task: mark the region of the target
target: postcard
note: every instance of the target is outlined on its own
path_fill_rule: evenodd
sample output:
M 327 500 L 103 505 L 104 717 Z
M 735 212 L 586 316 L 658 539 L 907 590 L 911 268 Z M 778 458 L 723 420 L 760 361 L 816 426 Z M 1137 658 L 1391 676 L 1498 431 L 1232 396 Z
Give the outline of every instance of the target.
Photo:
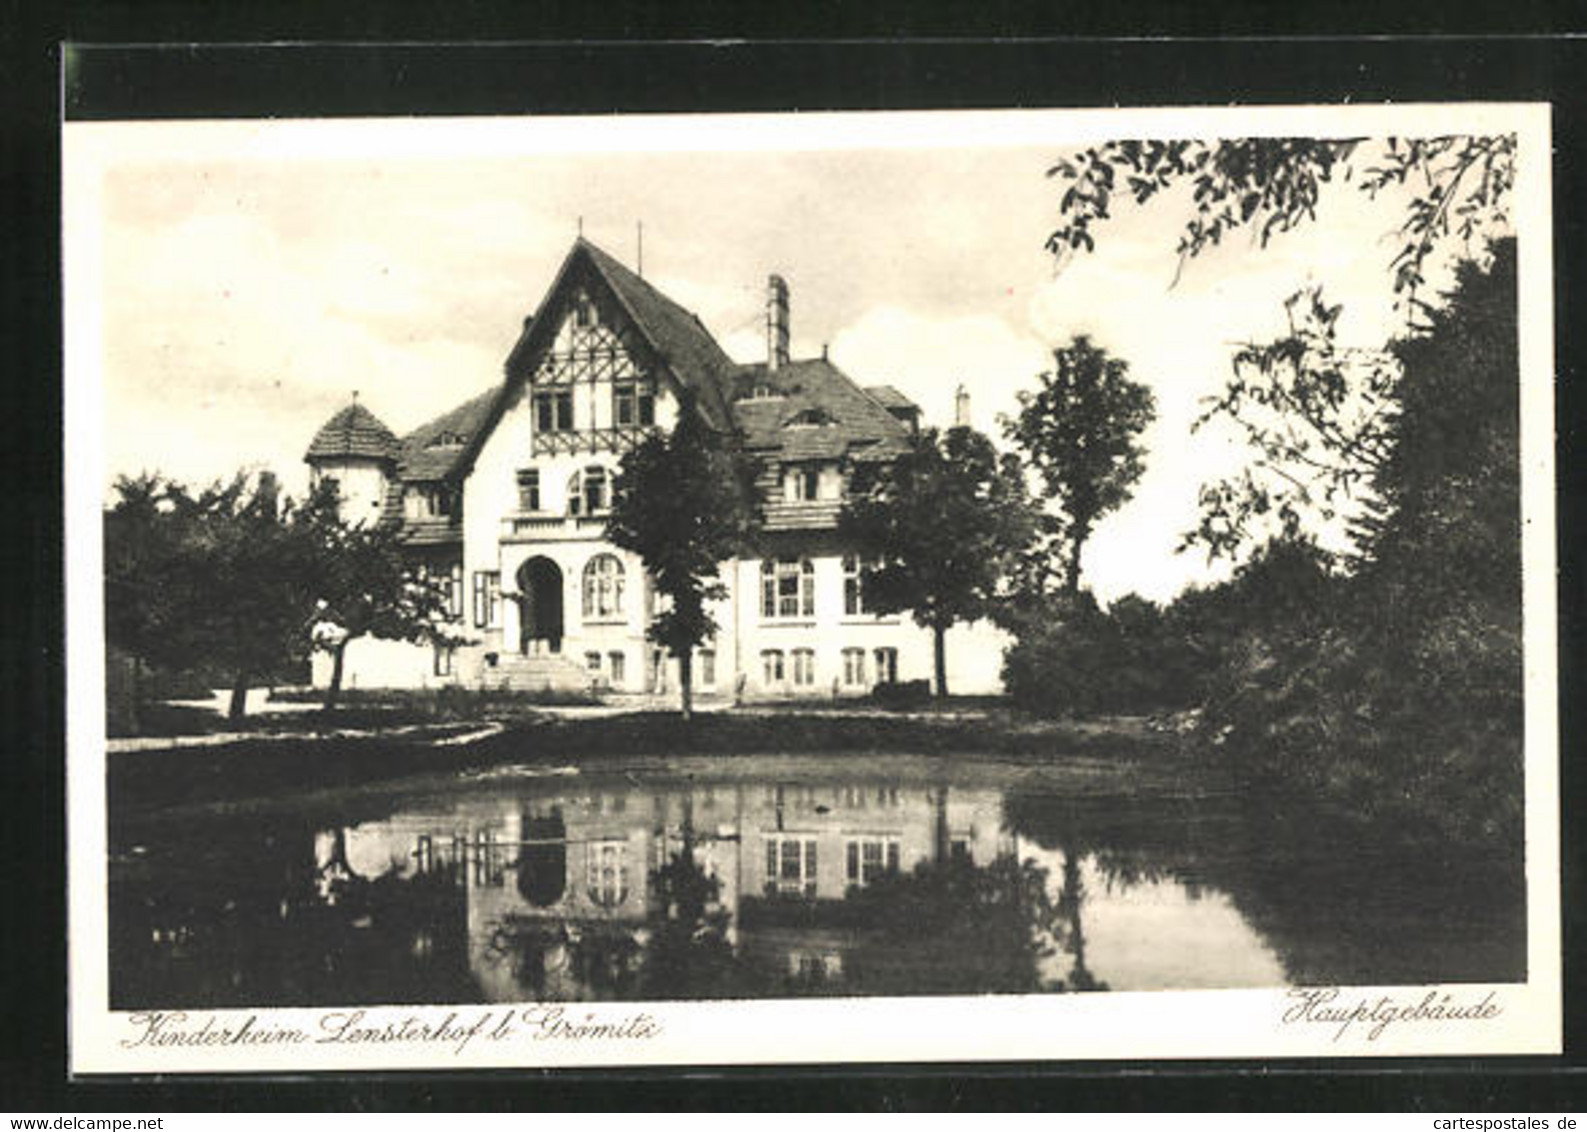
M 79 1074 L 956 1061 L 1342 1058 L 1559 1052 L 1562 1020 L 1555 639 L 1550 117 L 1546 104 L 368 119 L 69 121 L 63 126 L 71 1069 Z

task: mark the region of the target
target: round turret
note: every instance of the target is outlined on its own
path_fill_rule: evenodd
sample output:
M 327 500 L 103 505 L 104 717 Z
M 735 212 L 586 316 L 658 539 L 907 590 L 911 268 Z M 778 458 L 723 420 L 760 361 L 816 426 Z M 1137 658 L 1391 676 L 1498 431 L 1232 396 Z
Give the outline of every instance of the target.
M 392 431 L 365 407 L 355 400 L 331 417 L 315 435 L 304 457 L 311 468 L 314 486 L 331 479 L 337 486 L 342 520 L 352 523 L 372 523 L 380 519 L 388 481 L 394 472 L 400 445 Z

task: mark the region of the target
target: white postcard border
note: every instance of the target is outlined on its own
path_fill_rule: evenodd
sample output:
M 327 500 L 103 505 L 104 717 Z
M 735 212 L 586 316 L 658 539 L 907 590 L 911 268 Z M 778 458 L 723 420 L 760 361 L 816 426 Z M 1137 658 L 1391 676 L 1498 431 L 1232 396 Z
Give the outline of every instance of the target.
M 1431 105 L 1044 111 L 1005 111 L 372 121 L 147 124 L 73 123 L 64 130 L 65 482 L 67 563 L 69 1020 L 72 1071 L 82 1074 L 465 1068 L 520 1066 L 731 1064 L 1083 1059 L 1320 1058 L 1556 1053 L 1562 1043 L 1557 722 L 1550 107 L 1539 102 Z M 1307 1013 L 1305 998 L 1287 990 L 1034 996 L 538 1006 L 372 1007 L 355 1028 L 439 1027 L 451 1014 L 462 1029 L 489 1018 L 457 1051 L 434 1037 L 352 1042 L 323 1039 L 348 1026 L 343 1010 L 191 1010 L 157 1024 L 159 1032 L 199 1037 L 158 1046 L 148 1018 L 108 1010 L 103 626 L 100 527 L 103 460 L 99 361 L 105 349 L 98 315 L 100 178 L 163 128 L 259 157 L 406 152 L 429 156 L 584 149 L 752 149 L 1051 144 L 1053 148 L 1110 137 L 1517 132 L 1520 142 L 1514 201 L 1520 265 L 1525 634 L 1528 981 L 1525 985 L 1345 988 Z M 1439 1021 L 1426 1015 L 1438 1005 L 1494 1011 L 1481 1018 Z M 546 1010 L 594 1034 L 544 1035 Z M 309 1035 L 302 1042 L 248 1040 L 292 1029 Z M 1346 1024 L 1325 1021 L 1328 1009 L 1365 1012 Z

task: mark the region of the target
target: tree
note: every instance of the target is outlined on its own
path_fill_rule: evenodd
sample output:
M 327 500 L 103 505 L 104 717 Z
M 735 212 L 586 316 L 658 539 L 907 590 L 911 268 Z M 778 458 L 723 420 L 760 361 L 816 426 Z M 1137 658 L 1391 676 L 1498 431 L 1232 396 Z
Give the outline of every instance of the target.
M 314 649 L 329 652 L 334 663 L 322 707 L 328 712 L 336 706 L 341 688 L 346 650 L 352 641 L 364 637 L 415 642 L 431 641 L 446 647 L 460 641 L 448 628 L 449 606 L 446 580 L 430 574 L 406 552 L 400 541 L 400 528 L 389 524 L 347 525 L 338 516 L 334 489 L 328 483 L 299 514 L 317 550 L 320 564 L 316 573 L 317 608 L 312 641 Z
M 149 664 L 180 664 L 192 658 L 183 636 L 182 597 L 171 583 L 178 569 L 190 513 L 183 488 L 157 475 L 147 474 L 137 477 L 120 477 L 115 486 L 117 502 L 103 514 L 106 642 Z
M 649 628 L 649 637 L 680 662 L 681 715 L 687 720 L 692 715 L 692 653 L 718 629 L 706 603 L 726 597 L 727 590 L 719 578 L 719 564 L 747 548 L 757 520 L 753 502 L 753 469 L 698 413 L 691 398 L 685 396 L 675 428 L 648 437 L 624 457 L 617 475 L 606 537 L 614 544 L 639 555 L 662 600 Z
M 1095 248 L 1094 223 L 1108 219 L 1114 197 L 1126 191 L 1137 205 L 1187 180 L 1194 186 L 1193 209 L 1177 245 L 1180 266 L 1231 232 L 1251 224 L 1264 248 L 1271 237 L 1314 218 L 1324 185 L 1336 178 L 1351 180 L 1370 198 L 1393 188 L 1410 193 L 1399 231 L 1400 245 L 1391 261 L 1395 292 L 1415 305 L 1429 255 L 1440 241 L 1453 234 L 1467 245 L 1504 227 L 1515 173 L 1515 135 L 1399 139 L 1244 138 L 1211 142 L 1200 140 L 1122 140 L 1109 142 L 1061 157 L 1047 172 L 1067 184 L 1060 200 L 1061 225 L 1048 237 L 1047 248 L 1059 255 Z
M 1127 362 L 1109 356 L 1082 334 L 1054 353 L 1055 369 L 1041 374 L 1039 391 L 1019 393 L 1020 411 L 1014 418 L 1004 420 L 1005 435 L 1020 448 L 1044 481 L 1047 498 L 1056 504 L 1062 514 L 1065 551 L 1064 585 L 1070 595 L 1078 594 L 1082 551 L 1098 520 L 1127 501 L 1143 470 L 1144 451 L 1137 439 L 1155 417 L 1155 399 L 1148 388 L 1129 379 Z
M 228 718 L 242 717 L 247 689 L 262 676 L 272 675 L 306 652 L 306 627 L 314 606 L 317 550 L 291 501 L 281 497 L 274 477 L 267 472 L 254 477 L 240 473 L 195 495 L 181 485 L 156 476 L 118 482 L 119 500 L 105 517 L 107 635 L 145 660 L 179 667 L 204 662 L 226 673 L 231 689 Z
M 933 631 L 935 684 L 938 698 L 948 696 L 945 633 L 956 623 L 985 617 L 996 609 L 1009 572 L 1045 529 L 1042 516 L 1029 499 L 1017 457 L 999 455 L 987 437 L 965 426 L 942 433 L 930 428 L 919 433 L 909 450 L 876 475 L 876 481 L 846 502 L 839 519 L 839 535 L 870 563 L 862 577 L 867 608 L 880 613 L 909 612 L 918 624 Z
M 1201 515 L 1196 528 L 1185 534 L 1181 549 L 1201 545 L 1210 557 L 1238 558 L 1264 537 L 1297 538 L 1304 527 L 1360 519 L 1374 508 L 1373 473 L 1391 452 L 1400 365 L 1390 350 L 1349 347 L 1338 342 L 1336 327 L 1342 307 L 1326 303 L 1320 287 L 1299 291 L 1284 303 L 1289 331 L 1270 343 L 1247 343 L 1233 355 L 1232 374 L 1220 395 L 1208 400 L 1192 427 L 1194 432 L 1216 422 L 1232 425 L 1251 451 L 1250 462 L 1235 475 L 1202 487 L 1200 494 Z
M 1399 376 L 1386 390 L 1372 446 L 1318 443 L 1318 457 L 1349 458 L 1349 481 L 1374 504 L 1354 525 L 1350 560 L 1344 573 L 1312 544 L 1282 536 L 1250 555 L 1212 607 L 1200 600 L 1202 622 L 1219 622 L 1225 655 L 1205 715 L 1250 777 L 1321 792 L 1362 815 L 1384 817 L 1406 811 L 1452 840 L 1487 844 L 1496 859 L 1518 860 L 1524 826 L 1520 464 L 1515 247 L 1504 239 L 1495 243 L 1484 263 L 1462 262 L 1444 304 L 1429 307 L 1426 325 L 1387 346 Z M 1307 363 L 1294 370 L 1298 379 L 1316 385 L 1323 374 Z

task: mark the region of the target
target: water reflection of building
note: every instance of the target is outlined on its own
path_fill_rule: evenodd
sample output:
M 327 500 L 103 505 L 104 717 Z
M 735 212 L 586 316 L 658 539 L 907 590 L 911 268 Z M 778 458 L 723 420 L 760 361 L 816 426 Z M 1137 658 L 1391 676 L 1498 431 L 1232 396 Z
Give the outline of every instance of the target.
M 745 827 L 758 858 L 751 867 L 756 881 L 739 906 L 742 958 L 763 977 L 791 991 L 828 987 L 858 989 L 866 964 L 855 960 L 869 951 L 875 926 L 849 913 L 843 902 L 887 873 L 910 873 L 921 864 L 955 856 L 984 864 L 1013 847 L 1012 838 L 1002 832 L 1001 793 L 991 790 L 952 790 L 946 786 L 875 780 L 839 784 L 770 784 L 758 790 L 744 815 Z
M 354 860 L 397 861 L 404 872 L 450 871 L 465 890 L 470 969 L 486 998 L 596 1000 L 617 995 L 659 920 L 669 914 L 656 887 L 657 871 L 688 842 L 692 861 L 716 886 L 715 908 L 727 913 L 727 940 L 761 980 L 794 985 L 844 982 L 854 951 L 864 946 L 868 926 L 839 911 L 847 898 L 888 872 L 908 873 L 924 862 L 956 856 L 984 864 L 1015 845 L 1002 829 L 1001 793 L 887 779 L 834 782 L 811 779 L 777 783 L 721 782 L 641 789 L 613 787 L 477 801 L 418 826 L 409 821 L 365 824 L 347 832 L 348 853 Z

